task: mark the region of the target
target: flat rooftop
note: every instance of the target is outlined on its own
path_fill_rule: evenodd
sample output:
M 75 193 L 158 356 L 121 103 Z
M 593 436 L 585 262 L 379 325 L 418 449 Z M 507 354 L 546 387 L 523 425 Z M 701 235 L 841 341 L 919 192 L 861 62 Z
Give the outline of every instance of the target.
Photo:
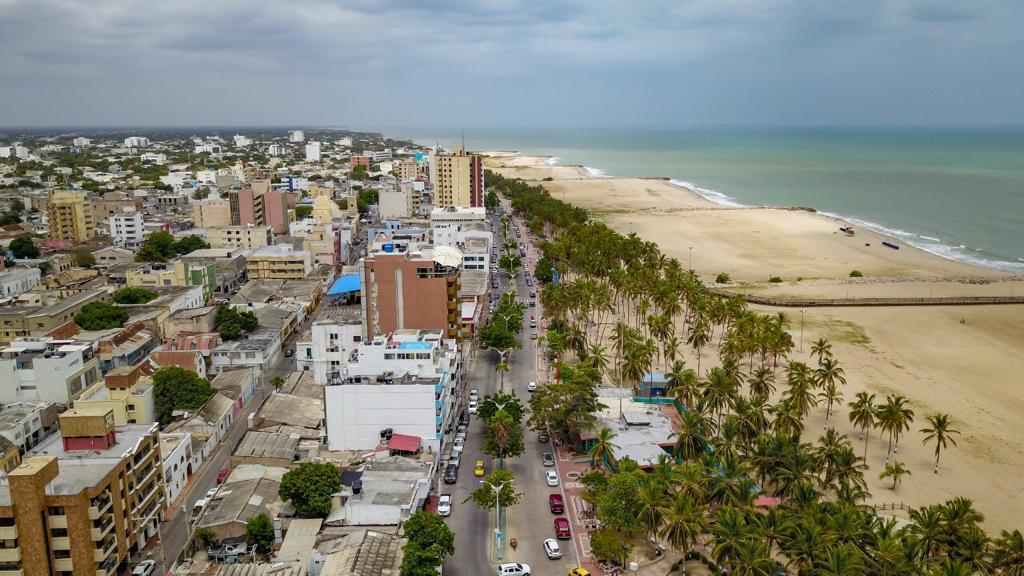
M 622 417 L 619 416 L 619 393 L 628 391 L 603 388 L 599 391 L 599 400 L 607 407 L 598 414 L 599 421 L 595 428 L 609 428 L 615 433 L 616 455 L 619 459 L 628 457 L 642 466 L 651 466 L 657 463 L 658 457 L 665 453 L 660 444 L 672 443 L 673 426 L 671 419 L 664 414 L 661 405 L 635 402 L 628 394 L 622 396 Z
M 66 451 L 63 445 L 62 436 L 59 432 L 48 437 L 25 455 L 25 459 L 35 456 L 54 456 L 58 458 L 59 474 L 48 486 L 48 493 L 56 495 L 70 495 L 79 494 L 85 489 L 96 485 L 127 457 L 133 453 L 136 447 L 143 438 L 158 429 L 156 424 L 130 424 L 116 428 L 117 442 L 108 449 L 100 450 Z

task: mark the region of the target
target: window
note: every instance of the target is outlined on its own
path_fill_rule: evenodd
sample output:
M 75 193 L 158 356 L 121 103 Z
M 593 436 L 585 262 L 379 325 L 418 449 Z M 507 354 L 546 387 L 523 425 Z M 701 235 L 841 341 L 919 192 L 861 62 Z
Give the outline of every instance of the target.
M 51 506 L 46 509 L 49 516 L 59 516 L 65 514 L 64 508 L 61 506 Z

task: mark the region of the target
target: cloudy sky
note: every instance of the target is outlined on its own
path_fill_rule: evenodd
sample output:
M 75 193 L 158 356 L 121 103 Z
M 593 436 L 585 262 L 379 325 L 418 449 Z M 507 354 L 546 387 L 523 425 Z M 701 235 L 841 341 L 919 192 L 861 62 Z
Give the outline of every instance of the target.
M 507 126 L 560 125 L 945 124 L 1024 123 L 1024 2 L 1017 0 L 589 0 L 550 2 L 543 0 L 357 0 L 340 2 L 324 0 L 0 0 L 0 126 L 183 125 Z

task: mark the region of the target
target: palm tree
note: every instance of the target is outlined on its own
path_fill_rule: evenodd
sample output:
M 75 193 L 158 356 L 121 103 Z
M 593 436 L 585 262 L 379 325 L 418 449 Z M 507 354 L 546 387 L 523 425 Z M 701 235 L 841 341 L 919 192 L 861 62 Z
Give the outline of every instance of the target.
M 812 344 L 810 350 L 810 356 L 817 356 L 817 361 L 819 365 L 821 364 L 823 359 L 832 357 L 832 345 L 826 338 L 820 338 L 813 343 Z
M 926 419 L 931 426 L 920 430 L 926 435 L 923 441 L 924 445 L 931 441 L 935 441 L 935 461 L 933 473 L 937 474 L 939 469 L 939 461 L 941 450 L 947 446 L 950 442 L 953 446 L 957 445 L 955 437 L 961 433 L 952 427 L 953 419 L 947 414 L 938 413 L 927 416 Z
M 615 460 L 615 452 L 619 447 L 611 441 L 615 438 L 615 434 L 610 428 L 602 428 L 594 438 L 587 454 L 592 458 L 592 466 L 597 467 L 599 462 L 603 465 L 606 463 L 614 466 Z
M 841 404 L 843 399 L 842 394 L 837 388 L 835 382 L 829 382 L 818 395 L 818 399 L 826 403 L 826 407 L 825 428 L 828 429 L 829 425 L 829 418 L 834 404 Z
M 749 390 L 751 395 L 756 395 L 766 397 L 766 398 L 775 393 L 775 387 L 774 383 L 775 377 L 774 373 L 769 369 L 763 366 L 754 369 L 748 381 Z
M 844 369 L 840 366 L 838 361 L 830 357 L 824 359 L 820 364 L 818 369 L 816 369 L 814 378 L 819 387 L 825 387 L 831 384 L 839 383 L 845 385 L 846 381 Z
M 690 461 L 696 459 L 704 451 L 707 439 L 711 436 L 712 426 L 708 417 L 699 409 L 684 410 L 680 415 L 679 430 L 670 437 L 675 436 L 676 440 L 673 449 L 674 456 L 681 461 Z
M 726 563 L 731 564 L 736 555 L 737 549 L 740 543 L 747 538 L 747 529 L 743 513 L 737 508 L 730 506 L 722 506 L 713 512 L 714 522 L 711 527 L 711 532 L 713 545 L 712 552 L 713 558 L 720 564 Z
M 863 554 L 852 543 L 842 543 L 836 546 L 829 547 L 824 558 L 818 565 L 818 570 L 814 573 L 824 576 L 856 576 L 868 573 L 864 563 Z
M 500 381 L 499 390 L 503 390 L 503 380 L 504 374 L 510 370 L 510 366 L 508 362 L 501 361 L 497 364 L 495 368 L 500 376 Z
M 662 524 L 662 514 L 666 501 L 666 495 L 662 487 L 658 482 L 651 478 L 651 481 L 642 482 L 637 491 L 638 519 L 647 536 L 656 536 Z
M 662 522 L 660 534 L 676 551 L 684 555 L 688 553 L 702 535 L 708 531 L 708 523 L 701 508 L 697 504 L 687 493 L 680 492 L 675 494 L 670 503 L 660 511 Z
M 1003 530 L 1000 537 L 994 542 L 992 556 L 992 565 L 1002 574 L 1008 576 L 1024 576 L 1024 536 L 1019 529 L 1012 532 Z
M 884 470 L 880 474 L 878 479 L 883 480 L 890 477 L 893 481 L 893 484 L 891 489 L 895 491 L 897 484 L 901 483 L 902 477 L 911 475 L 911 471 L 906 468 L 902 462 L 898 461 L 893 461 L 895 462 L 885 464 Z
M 667 379 L 669 384 L 669 390 L 677 402 L 686 409 L 689 409 L 695 401 L 699 390 L 699 381 L 695 371 L 685 367 L 685 361 L 678 360 L 672 363 L 671 369 L 667 375 Z
M 875 426 L 877 408 L 874 403 L 875 395 L 866 391 L 857 393 L 856 400 L 848 404 L 850 410 L 849 419 L 851 423 L 860 429 L 860 439 L 865 440 L 864 453 L 864 458 L 866 459 L 867 448 L 869 435 L 868 430 Z
M 907 399 L 900 395 L 889 395 L 885 404 L 877 410 L 876 417 L 879 427 L 889 434 L 889 444 L 886 459 L 887 464 L 894 451 L 894 440 L 898 451 L 898 442 L 899 434 L 905 430 L 909 430 L 910 424 L 913 420 L 914 412 L 906 406 Z
M 731 569 L 729 573 L 734 576 L 771 576 L 774 572 L 775 563 L 769 545 L 765 542 L 749 538 L 741 541 L 735 548 L 734 557 L 730 563 Z

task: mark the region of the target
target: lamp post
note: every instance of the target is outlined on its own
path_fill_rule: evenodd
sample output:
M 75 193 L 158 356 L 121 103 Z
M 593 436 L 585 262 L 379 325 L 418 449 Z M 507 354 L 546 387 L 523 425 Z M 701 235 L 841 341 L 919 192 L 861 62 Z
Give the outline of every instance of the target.
M 508 348 L 501 350 L 496 350 L 499 354 L 500 358 L 499 360 L 499 364 L 505 364 L 505 355 L 511 353 L 515 348 Z M 504 371 L 501 372 L 499 387 L 499 392 L 504 393 L 503 380 Z
M 800 352 L 803 352 L 803 343 L 804 321 L 804 317 L 805 309 L 801 307 L 800 312 L 801 316 L 800 337 Z
M 480 483 L 490 488 L 494 492 L 496 505 L 495 508 L 496 515 L 495 536 L 495 556 L 498 561 L 503 559 L 502 553 L 501 540 L 502 535 L 500 517 L 501 519 L 500 500 L 500 496 L 501 492 L 507 484 L 513 483 L 515 479 L 509 479 L 497 485 L 481 480 Z
M 693 246 L 689 246 L 688 248 L 689 252 L 688 261 L 688 270 L 692 271 L 693 270 L 692 263 L 692 254 Z

